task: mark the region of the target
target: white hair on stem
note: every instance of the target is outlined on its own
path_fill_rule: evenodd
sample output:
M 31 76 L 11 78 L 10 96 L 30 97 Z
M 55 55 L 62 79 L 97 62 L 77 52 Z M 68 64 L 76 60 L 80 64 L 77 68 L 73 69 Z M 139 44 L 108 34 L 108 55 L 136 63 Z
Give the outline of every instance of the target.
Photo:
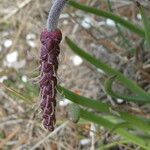
M 49 31 L 53 31 L 57 28 L 59 16 L 60 16 L 61 12 L 65 5 L 67 1 L 68 0 L 53 0 L 53 4 L 51 8 L 48 16 L 47 25 L 47 30 Z

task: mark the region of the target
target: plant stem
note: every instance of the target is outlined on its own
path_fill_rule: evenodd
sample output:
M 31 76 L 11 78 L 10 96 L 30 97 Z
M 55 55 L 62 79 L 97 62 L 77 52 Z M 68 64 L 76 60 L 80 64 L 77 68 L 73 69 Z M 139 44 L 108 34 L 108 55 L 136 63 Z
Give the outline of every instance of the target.
M 49 12 L 49 15 L 47 21 L 47 27 L 48 31 L 53 31 L 57 28 L 59 16 L 60 16 L 61 12 L 65 5 L 67 1 L 68 0 L 54 0 L 53 4 Z

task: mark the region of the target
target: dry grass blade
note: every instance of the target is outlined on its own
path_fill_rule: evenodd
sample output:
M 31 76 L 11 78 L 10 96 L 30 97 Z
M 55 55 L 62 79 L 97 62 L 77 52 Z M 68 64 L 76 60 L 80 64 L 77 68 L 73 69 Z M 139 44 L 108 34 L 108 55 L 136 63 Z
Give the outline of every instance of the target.
M 6 139 L 2 140 L 0 143 L 0 149 L 3 148 L 4 145 L 18 133 L 20 129 L 20 127 L 18 127 L 14 129 L 14 131 L 7 136 Z
M 28 98 L 25 97 L 21 94 L 15 90 L 9 87 L 2 83 L 0 83 L 0 87 L 3 87 L 10 92 L 16 95 L 21 98 L 21 99 L 26 101 L 27 102 L 31 103 L 30 99 L 29 101 Z
M 26 0 L 20 4 L 17 9 L 14 10 L 10 12 L 10 13 L 0 20 L 0 23 L 2 23 L 9 19 L 16 14 L 23 8 L 27 6 L 29 3 L 30 5 L 30 2 L 34 1 L 32 0 Z
M 38 147 L 48 139 L 54 135 L 59 131 L 65 127 L 68 123 L 68 121 L 65 122 L 54 130 L 53 132 L 49 134 L 44 138 L 42 139 L 29 150 L 34 150 Z

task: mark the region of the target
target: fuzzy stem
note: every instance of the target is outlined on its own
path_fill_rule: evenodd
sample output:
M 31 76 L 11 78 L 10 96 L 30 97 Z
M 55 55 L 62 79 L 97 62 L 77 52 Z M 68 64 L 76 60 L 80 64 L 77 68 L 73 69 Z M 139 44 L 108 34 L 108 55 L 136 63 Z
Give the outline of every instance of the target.
M 59 16 L 60 16 L 61 12 L 65 5 L 67 1 L 68 0 L 54 0 L 53 3 L 53 4 L 49 12 L 49 14 L 47 22 L 47 30 L 49 31 L 53 31 L 57 28 Z

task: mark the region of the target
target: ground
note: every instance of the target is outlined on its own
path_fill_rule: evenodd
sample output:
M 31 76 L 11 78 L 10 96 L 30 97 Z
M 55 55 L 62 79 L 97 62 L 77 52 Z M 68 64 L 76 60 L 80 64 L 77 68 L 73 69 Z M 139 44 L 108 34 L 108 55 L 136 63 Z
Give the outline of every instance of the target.
M 115 142 L 121 139 L 116 134 L 110 135 L 108 131 L 102 127 L 99 127 L 95 124 L 81 119 L 78 124 L 71 122 L 68 115 L 68 106 L 71 102 L 65 98 L 62 93 L 57 93 L 57 123 L 55 131 L 50 133 L 44 130 L 41 124 L 41 114 L 39 106 L 39 88 L 37 83 L 39 74 L 39 58 L 40 42 L 39 37 L 41 32 L 45 27 L 48 14 L 51 4 L 49 0 L 44 1 L 40 0 L 10 0 L 0 1 L 0 76 L 0 149 L 23 150 L 29 149 L 31 150 L 36 149 L 55 150 L 59 149 L 70 150 L 91 150 L 98 149 L 101 145 Z M 61 85 L 81 95 L 99 100 L 121 108 L 135 114 L 139 114 L 150 119 L 150 112 L 149 105 L 131 103 L 117 99 L 113 99 L 105 93 L 104 86 L 104 82 L 107 77 L 103 71 L 94 67 L 72 52 L 70 50 L 65 41 L 65 36 L 67 36 L 75 41 L 78 45 L 92 55 L 120 71 L 130 78 L 137 82 L 145 91 L 150 91 L 150 54 L 145 47 L 145 43 L 137 35 L 118 25 L 124 35 L 123 38 L 116 27 L 116 25 L 112 20 L 88 14 L 82 11 L 77 10 L 67 5 L 60 17 L 59 26 L 63 34 L 63 39 L 61 43 L 61 53 L 59 57 L 59 61 L 58 80 Z M 142 26 L 141 19 L 138 9 L 133 1 L 127 0 L 111 0 L 111 7 L 113 12 L 131 21 L 139 26 Z M 84 4 L 108 11 L 110 11 L 107 1 L 79 0 Z M 112 149 L 126 150 L 133 149 L 141 149 L 134 145 L 120 143 Z M 114 89 L 122 93 L 131 94 L 131 92 L 119 83 L 114 85 Z M 147 9 L 149 2 L 145 1 L 140 1 Z

